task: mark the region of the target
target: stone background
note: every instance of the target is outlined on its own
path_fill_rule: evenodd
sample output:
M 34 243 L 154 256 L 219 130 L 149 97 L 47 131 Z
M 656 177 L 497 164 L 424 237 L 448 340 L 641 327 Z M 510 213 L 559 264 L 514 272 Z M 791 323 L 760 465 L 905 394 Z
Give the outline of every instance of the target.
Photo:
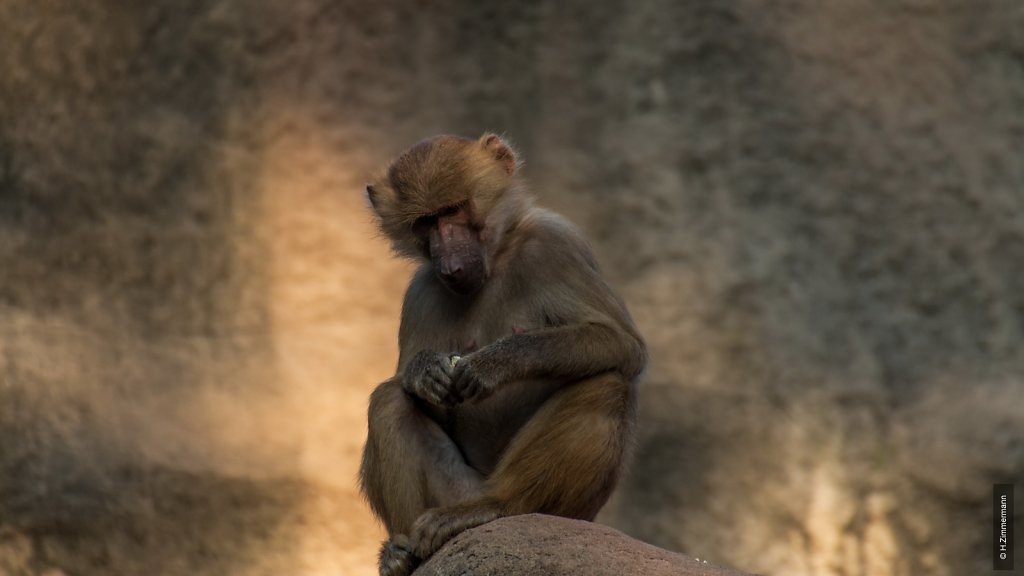
M 261 0 L 98 1 L 0 0 L 0 575 L 181 574 L 371 574 L 380 533 L 354 488 L 368 392 L 394 370 L 398 308 L 410 266 L 390 258 L 362 200 L 362 184 L 393 155 L 428 134 L 503 132 L 517 143 L 539 199 L 583 226 L 650 343 L 653 361 L 643 390 L 641 435 L 633 469 L 599 520 L 652 544 L 737 568 L 772 575 L 961 575 L 990 571 L 990 484 L 1024 478 L 1024 4 L 1016 0 L 522 2 Z

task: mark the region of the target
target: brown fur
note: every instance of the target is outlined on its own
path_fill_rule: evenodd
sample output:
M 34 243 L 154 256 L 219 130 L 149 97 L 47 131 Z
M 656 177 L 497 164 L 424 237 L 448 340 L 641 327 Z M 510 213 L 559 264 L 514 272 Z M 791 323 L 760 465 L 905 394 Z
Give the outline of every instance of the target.
M 367 191 L 383 231 L 399 254 L 423 260 L 406 293 L 399 336 L 400 356 L 396 377 L 380 385 L 370 399 L 368 436 L 360 475 L 363 492 L 391 535 L 381 552 L 381 574 L 403 576 L 457 533 L 504 515 L 537 512 L 590 520 L 596 515 L 616 484 L 634 430 L 636 382 L 646 363 L 646 350 L 625 307 L 601 277 L 589 247 L 576 228 L 557 215 L 537 207 L 518 181 L 516 154 L 501 138 L 489 133 L 476 141 L 444 135 L 419 143 L 399 157 Z M 462 270 L 473 282 L 445 275 L 467 259 L 484 264 Z M 461 356 L 454 368 L 449 356 Z

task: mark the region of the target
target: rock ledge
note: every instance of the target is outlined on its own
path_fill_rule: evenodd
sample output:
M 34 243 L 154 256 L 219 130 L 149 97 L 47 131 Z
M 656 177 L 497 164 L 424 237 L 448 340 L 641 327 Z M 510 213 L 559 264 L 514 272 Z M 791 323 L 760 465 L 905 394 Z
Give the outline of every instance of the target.
M 593 523 L 537 514 L 504 518 L 465 532 L 448 543 L 415 572 L 416 576 L 437 576 L 484 574 L 491 576 L 522 575 L 526 574 L 555 576 L 586 574 L 594 576 L 620 576 L 628 574 L 641 574 L 650 576 L 743 576 L 749 574 L 715 566 L 641 542 L 611 528 Z

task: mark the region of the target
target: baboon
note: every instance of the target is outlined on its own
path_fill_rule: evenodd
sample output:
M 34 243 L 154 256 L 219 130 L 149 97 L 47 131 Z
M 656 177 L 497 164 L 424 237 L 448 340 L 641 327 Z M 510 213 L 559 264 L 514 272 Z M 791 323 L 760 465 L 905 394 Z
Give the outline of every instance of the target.
M 404 576 L 456 534 L 500 517 L 535 512 L 591 521 L 608 498 L 620 474 L 634 429 L 637 381 L 646 364 L 646 348 L 624 304 L 603 279 L 588 244 L 577 229 L 559 215 L 536 206 L 519 178 L 517 153 L 497 135 L 485 134 L 478 141 L 444 134 L 421 142 L 399 156 L 366 191 L 381 228 L 397 253 L 421 261 L 404 297 L 399 334 L 400 353 L 396 375 L 376 388 L 369 401 L 369 430 L 360 472 L 361 489 L 390 535 L 380 552 L 380 569 L 383 576 Z

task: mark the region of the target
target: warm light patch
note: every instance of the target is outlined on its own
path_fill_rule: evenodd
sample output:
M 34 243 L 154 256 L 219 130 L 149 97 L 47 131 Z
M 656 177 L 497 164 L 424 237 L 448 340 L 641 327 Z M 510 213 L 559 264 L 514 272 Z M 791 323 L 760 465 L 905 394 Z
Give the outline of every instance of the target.
M 310 119 L 308 125 L 286 131 L 265 148 L 261 178 L 261 202 L 258 231 L 269 251 L 265 269 L 276 370 L 280 380 L 279 431 L 296 440 L 296 471 L 317 486 L 340 493 L 341 498 L 328 498 L 312 490 L 303 511 L 312 526 L 300 540 L 301 572 L 308 574 L 375 574 L 376 551 L 384 535 L 357 492 L 356 476 L 366 431 L 367 398 L 375 385 L 393 374 L 397 356 L 397 333 L 401 300 L 411 269 L 390 255 L 387 243 L 378 238 L 362 190 L 375 159 L 342 157 Z

